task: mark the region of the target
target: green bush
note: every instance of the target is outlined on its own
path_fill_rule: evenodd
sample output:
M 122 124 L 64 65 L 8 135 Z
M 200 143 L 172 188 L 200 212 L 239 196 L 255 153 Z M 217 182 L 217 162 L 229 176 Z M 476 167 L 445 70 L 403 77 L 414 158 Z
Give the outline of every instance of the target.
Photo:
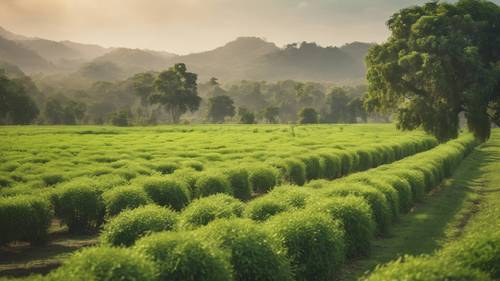
M 184 182 L 188 184 L 189 189 L 192 195 L 194 195 L 196 182 L 200 174 L 199 172 L 191 168 L 182 168 L 184 169 L 179 169 L 175 171 L 172 175 L 172 177 L 173 177 Z
M 414 281 L 441 281 L 445 280 L 462 281 L 492 281 L 485 273 L 479 271 L 466 268 L 454 263 L 436 259 L 427 256 L 417 257 L 404 257 L 403 259 L 392 262 L 387 265 L 378 268 L 369 276 L 362 280 L 367 281 L 385 281 L 389 280 Z
M 320 162 L 320 158 L 318 156 L 314 155 L 304 155 L 297 157 L 304 163 L 305 167 L 306 179 L 309 181 L 314 179 L 318 179 L 321 175 L 322 174 Z
M 184 281 L 186 280 L 207 281 L 232 280 L 232 274 L 229 263 L 222 253 L 214 247 L 209 246 L 200 239 L 191 233 L 177 232 L 162 232 L 147 236 L 137 241 L 135 249 L 153 259 L 156 263 L 159 270 L 159 280 L 170 281 Z
M 320 194 L 325 196 L 341 196 L 354 195 L 363 197 L 369 204 L 372 210 L 374 219 L 376 223 L 376 227 L 377 233 L 382 234 L 387 233 L 390 223 L 391 215 L 391 211 L 389 208 L 387 200 L 382 192 L 372 187 L 359 183 L 339 183 L 336 185 L 330 186 L 319 190 Z
M 232 195 L 233 193 L 230 186 L 229 181 L 223 176 L 219 174 L 211 174 L 206 173 L 197 178 L 195 186 L 195 193 L 196 197 L 204 197 L 216 194 L 221 193 Z
M 256 280 L 265 281 L 288 281 L 293 280 L 288 260 L 281 249 L 278 245 L 272 244 L 271 237 L 258 226 L 248 220 L 238 219 L 231 219 L 227 220 L 219 220 L 199 230 L 200 237 L 204 240 L 228 253 L 236 281 L 252 281 Z
M 173 177 L 157 176 L 153 176 L 148 178 L 143 181 L 142 185 L 145 191 L 151 200 L 157 204 L 161 206 L 170 207 L 178 211 L 182 209 L 187 205 L 188 205 L 191 199 L 191 195 L 188 186 L 184 182 Z
M 405 213 L 409 211 L 413 205 L 413 196 L 411 186 L 407 180 L 401 177 L 384 173 L 373 173 L 373 177 L 379 180 L 388 184 L 398 191 L 399 199 L 399 204 L 401 212 Z
M 52 207 L 49 201 L 43 197 L 39 196 L 22 196 L 0 198 L 0 224 L 1 228 L 0 235 L 0 245 L 4 245 L 14 241 L 27 241 L 34 245 L 42 244 L 48 239 L 48 231 L 53 215 Z
M 154 205 L 148 205 L 134 209 L 123 211 L 115 217 L 108 221 L 104 226 L 101 236 L 101 241 L 105 244 L 116 246 L 129 246 L 135 243 L 136 240 L 150 233 L 175 229 L 174 228 L 177 222 L 177 214 L 173 211 L 166 208 Z
M 171 174 L 175 172 L 176 170 L 180 168 L 180 166 L 178 163 L 172 162 L 162 162 L 154 165 L 154 169 L 162 174 Z
M 46 174 L 42 175 L 42 180 L 46 186 L 50 186 L 55 185 L 64 181 L 65 181 L 65 179 L 64 175 L 57 173 L 48 173 L 50 174 Z
M 56 216 L 60 218 L 63 223 L 67 224 L 70 232 L 74 233 L 78 233 L 95 230 L 95 229 L 102 224 L 104 216 L 104 204 L 101 195 L 101 190 L 98 189 L 93 181 L 87 178 L 83 178 L 68 183 L 63 186 L 58 187 L 52 195 L 52 199 Z
M 362 149 L 358 149 L 354 152 L 358 155 L 359 159 L 358 171 L 364 171 L 369 169 L 373 167 L 374 166 L 373 163 L 372 151 L 371 151 L 368 149 L 364 149 L 360 148 Z
M 395 175 L 400 177 L 406 180 L 410 183 L 412 191 L 412 196 L 415 201 L 422 201 L 425 194 L 426 187 L 425 186 L 425 179 L 423 173 L 418 171 L 404 166 L 401 168 L 396 165 L 390 168 L 390 170 L 383 171 L 389 175 Z
M 290 208 L 300 209 L 305 207 L 307 198 L 311 196 L 311 192 L 306 189 L 297 186 L 289 185 L 283 185 L 278 187 L 277 187 L 270 192 L 267 197 L 272 198 L 284 204 Z
M 104 201 L 106 213 L 107 216 L 110 217 L 114 216 L 127 209 L 133 209 L 150 203 L 150 199 L 146 193 L 142 188 L 134 186 L 123 186 L 114 188 L 103 193 L 102 197 Z
M 202 162 L 193 160 L 189 160 L 191 161 L 187 161 L 183 162 L 183 166 L 194 169 L 196 171 L 202 171 L 204 170 L 204 166 Z
M 354 171 L 355 161 L 354 157 L 355 153 L 352 153 L 344 150 L 340 150 L 336 152 L 339 156 L 341 160 L 341 176 L 345 176 Z
M 273 188 L 277 184 L 277 180 L 276 171 L 270 167 L 261 166 L 257 167 L 251 169 L 249 173 L 249 181 L 253 191 L 259 193 L 263 193 L 267 192 Z
M 299 210 L 301 211 L 287 212 L 277 215 L 266 222 L 266 228 L 279 242 L 286 250 L 295 271 L 295 280 L 332 280 L 337 275 L 344 260 L 345 254 L 345 248 L 344 233 L 341 223 L 337 221 L 332 221 L 330 217 L 326 214 L 318 213 L 312 213 L 305 210 Z
M 335 155 L 326 153 L 320 153 L 320 164 L 322 173 L 319 177 L 331 180 L 339 177 L 341 173 L 341 161 L 339 157 Z
M 181 229 L 193 229 L 207 224 L 215 219 L 224 218 L 240 217 L 243 212 L 244 204 L 240 201 L 226 194 L 217 194 L 210 196 L 195 200 L 187 207 L 183 211 L 180 216 L 180 220 L 179 225 Z
M 500 233 L 479 233 L 478 235 L 474 235 L 463 240 L 452 244 L 440 253 L 441 257 L 457 263 L 463 267 L 467 267 L 480 270 L 489 274 L 494 280 L 500 280 Z
M 363 174 L 359 173 L 348 178 L 345 182 L 352 182 L 354 183 L 359 182 L 375 188 L 383 193 L 387 201 L 389 208 L 391 212 L 391 219 L 395 221 L 398 219 L 399 215 L 400 208 L 399 203 L 399 195 L 397 191 L 389 184 L 385 182 L 380 180 L 375 176 L 371 176 L 371 174 Z
M 345 236 L 346 248 L 347 256 L 351 258 L 363 256 L 368 256 L 370 252 L 370 242 L 373 237 L 375 228 L 375 223 L 373 220 L 373 215 L 369 205 L 362 197 L 354 196 L 350 196 L 343 197 L 335 197 L 324 199 L 313 197 L 311 198 L 307 208 L 312 213 L 322 213 L 329 214 L 332 219 L 341 221 L 344 227 L 346 235 Z
M 301 186 L 305 184 L 306 180 L 305 164 L 301 161 L 293 158 L 289 158 L 274 164 L 279 170 L 282 177 L 284 181 L 289 183 L 294 184 Z
M 256 221 L 264 221 L 273 216 L 277 214 L 285 211 L 290 208 L 285 204 L 276 199 L 269 196 L 262 196 L 251 201 L 246 204 L 244 212 L 244 217 L 249 218 Z
M 252 190 L 248 180 L 249 176 L 248 172 L 245 168 L 237 167 L 239 168 L 234 168 L 226 170 L 225 173 L 228 179 L 231 188 L 234 194 L 232 195 L 236 198 L 241 200 L 246 201 L 250 200 L 252 195 Z
M 65 280 L 80 281 L 86 281 L 90 280 L 95 281 L 152 281 L 156 280 L 157 274 L 154 262 L 149 259 L 145 256 L 133 250 L 122 248 L 98 247 L 88 248 L 78 252 L 70 257 L 61 267 L 47 276 L 45 280 L 54 281 L 61 281 Z

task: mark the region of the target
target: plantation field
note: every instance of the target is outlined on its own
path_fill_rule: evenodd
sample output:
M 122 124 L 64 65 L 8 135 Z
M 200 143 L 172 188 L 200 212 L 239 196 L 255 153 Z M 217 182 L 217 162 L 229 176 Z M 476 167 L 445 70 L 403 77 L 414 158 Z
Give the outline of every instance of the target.
M 88 127 L 5 127 L 0 130 L 3 139 L 1 159 L 2 183 L 0 203 L 0 253 L 8 254 L 8 259 L 0 259 L 0 275 L 22 275 L 51 272 L 45 277 L 34 276 L 34 280 L 333 280 L 354 280 L 376 265 L 398 257 L 402 253 L 426 253 L 438 247 L 434 240 L 442 233 L 443 225 L 459 212 L 464 193 L 452 200 L 449 193 L 435 199 L 440 186 L 457 172 L 472 170 L 461 166 L 478 144 L 471 135 L 465 134 L 447 143 L 438 144 L 435 139 L 417 131 L 408 133 L 396 131 L 392 125 L 312 126 L 259 125 L 255 126 L 220 126 L 204 125 L 136 128 Z M 421 231 L 420 251 L 411 251 L 413 243 L 407 239 L 411 232 Z M 81 247 L 85 248 L 74 255 L 70 253 Z
M 423 133 L 400 133 L 392 125 L 320 126 L 293 127 L 284 125 L 232 126 L 204 125 L 200 126 L 185 126 L 138 128 L 92 127 L 0 127 L 0 176 L 1 194 L 25 193 L 61 183 L 77 177 L 88 176 L 105 178 L 105 182 L 129 180 L 141 175 L 150 175 L 154 173 L 170 173 L 177 169 L 185 167 L 204 170 L 265 163 L 310 153 L 330 152 L 334 150 L 350 150 L 383 145 L 387 146 L 404 141 L 413 141 L 423 137 Z

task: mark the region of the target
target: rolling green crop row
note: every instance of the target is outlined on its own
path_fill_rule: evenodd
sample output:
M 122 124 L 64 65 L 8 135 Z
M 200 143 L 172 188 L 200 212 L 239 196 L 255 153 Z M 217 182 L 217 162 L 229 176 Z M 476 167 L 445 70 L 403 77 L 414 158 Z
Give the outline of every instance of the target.
M 230 167 L 220 166 L 203 170 L 207 163 L 188 162 L 194 169 L 179 168 L 180 163 L 173 160 L 155 166 L 159 171 L 155 173 L 144 167 L 121 166 L 121 160 L 116 159 L 108 164 L 116 169 L 111 173 L 98 176 L 75 176 L 69 180 L 65 180 L 66 175 L 46 174 L 42 176 L 42 180 L 51 184 L 43 187 L 23 187 L 30 192 L 24 194 L 22 185 L 3 187 L 4 198 L 0 200 L 0 222 L 5 230 L 0 235 L 0 245 L 18 240 L 41 244 L 47 236 L 47 230 L 54 215 L 73 232 L 83 232 L 97 228 L 107 219 L 116 215 L 125 209 L 134 208 L 152 203 L 179 211 L 187 207 L 193 199 L 205 197 L 218 193 L 224 193 L 245 201 L 250 199 L 252 195 L 265 193 L 279 184 L 290 183 L 301 185 L 311 180 L 320 178 L 331 179 L 347 175 L 352 172 L 361 171 L 400 159 L 434 147 L 436 143 L 432 137 L 411 135 L 386 141 L 382 144 L 365 144 L 360 147 L 340 149 L 325 149 L 332 144 L 312 145 L 315 150 L 297 155 L 283 154 L 282 158 L 272 157 L 263 163 L 247 163 Z M 11 167 L 12 161 L 8 156 L 21 148 L 10 147 L 4 156 L 7 161 L 3 167 Z M 44 169 L 49 162 L 42 163 L 40 156 L 36 156 L 36 165 L 31 161 L 33 167 Z M 17 133 L 21 140 L 25 137 L 31 138 L 38 133 L 32 132 L 26 136 L 22 131 Z M 286 127 L 280 126 L 271 127 L 269 135 L 277 137 L 275 130 Z M 186 224 L 203 224 L 204 220 L 192 222 L 186 217 Z M 312 127 L 312 131 L 322 134 L 322 126 Z M 380 135 L 373 133 L 370 138 L 374 142 Z M 245 134 L 243 129 L 236 127 L 238 134 Z M 54 148 L 54 140 L 44 147 Z M 200 200 L 191 210 L 206 201 Z M 19 167 L 9 173 L 15 176 Z M 143 173 L 143 176 L 137 176 L 133 173 Z M 257 134 L 247 130 L 247 134 Z M 264 129 L 267 127 L 256 127 L 256 129 Z M 184 134 L 176 131 L 174 135 Z M 73 169 L 79 171 L 79 165 Z M 297 129 L 297 134 L 304 133 Z M 18 145 L 23 148 L 23 141 Z M 26 162 L 20 165 L 25 167 Z M 117 169 L 120 176 L 115 173 Z
M 401 212 L 405 212 L 428 191 L 449 176 L 476 144 L 472 136 L 464 136 L 459 139 L 393 163 L 335 180 L 316 180 L 303 187 L 292 185 L 275 188 L 269 193 L 247 203 L 242 202 L 225 194 L 218 194 L 196 200 L 179 214 L 161 206 L 149 205 L 122 212 L 105 224 L 101 238 L 102 246 L 83 250 L 69 258 L 62 267 L 44 277 L 32 277 L 43 280 L 269 280 L 332 280 L 346 259 L 362 255 L 369 255 L 370 241 L 375 235 L 383 235 Z
M 500 280 L 500 222 L 500 199 L 498 185 L 500 181 L 499 165 L 500 155 L 500 131 L 494 130 L 491 139 L 480 147 L 471 157 L 476 157 L 470 161 L 475 161 L 475 165 L 479 165 L 480 175 L 462 180 L 468 189 L 474 190 L 479 196 L 475 202 L 475 209 L 464 217 L 468 222 L 459 226 L 463 235 L 457 240 L 453 240 L 432 255 L 425 255 L 414 257 L 406 256 L 379 267 L 370 275 L 365 278 L 366 281 L 394 280 L 417 281 L 458 280 L 483 280 L 487 281 L 494 280 Z

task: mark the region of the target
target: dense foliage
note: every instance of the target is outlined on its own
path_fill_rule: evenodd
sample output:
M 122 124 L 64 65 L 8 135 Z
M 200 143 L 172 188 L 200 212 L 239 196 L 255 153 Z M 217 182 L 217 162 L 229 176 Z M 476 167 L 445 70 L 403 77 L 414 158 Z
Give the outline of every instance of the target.
M 500 8 L 490 1 L 462 0 L 455 3 L 433 2 L 404 9 L 392 16 L 388 23 L 391 34 L 387 42 L 372 48 L 367 56 L 369 92 L 366 102 L 368 108 L 383 111 L 393 111 L 397 113 L 398 126 L 403 129 L 414 129 L 420 126 L 441 140 L 445 140 L 457 137 L 459 130 L 459 114 L 464 113 L 469 128 L 479 140 L 489 139 L 491 123 L 495 122 L 498 126 L 498 103 L 500 99 L 500 55 L 498 44 L 500 37 Z

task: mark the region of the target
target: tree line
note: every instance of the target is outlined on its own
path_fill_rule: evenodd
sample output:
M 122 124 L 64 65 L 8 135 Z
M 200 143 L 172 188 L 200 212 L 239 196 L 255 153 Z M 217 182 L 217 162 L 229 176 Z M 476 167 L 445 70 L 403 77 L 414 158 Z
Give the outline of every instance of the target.
M 331 84 L 288 80 L 275 82 L 255 81 L 244 81 L 222 84 L 215 77 L 204 83 L 198 83 L 196 74 L 188 71 L 186 65 L 179 63 L 164 71 L 139 73 L 125 80 L 112 82 L 98 81 L 87 87 L 79 87 L 49 83 L 44 79 L 40 82 L 22 74 L 17 74 L 13 77 L 4 72 L 0 73 L 0 84 L 1 106 L 5 107 L 0 118 L 1 124 L 111 124 L 121 126 L 163 124 L 176 124 L 188 122 L 205 123 L 242 123 L 246 124 L 261 123 L 348 123 L 367 122 L 369 118 L 388 121 L 376 114 L 369 115 L 363 107 L 363 96 L 367 89 L 365 86 L 339 87 Z

